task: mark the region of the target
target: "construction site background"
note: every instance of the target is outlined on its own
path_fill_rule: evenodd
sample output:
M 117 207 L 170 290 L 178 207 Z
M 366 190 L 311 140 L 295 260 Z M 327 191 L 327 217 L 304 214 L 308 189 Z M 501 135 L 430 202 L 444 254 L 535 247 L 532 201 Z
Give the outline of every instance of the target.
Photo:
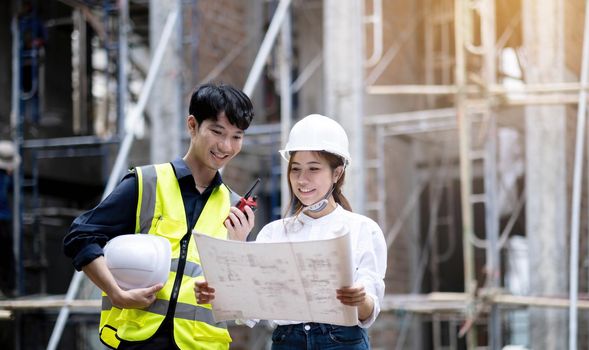
M 384 309 L 369 332 L 373 349 L 589 349 L 589 231 L 586 120 L 589 50 L 586 0 L 158 0 L 5 0 L 0 16 L 0 65 L 6 73 L 0 75 L 0 140 L 11 140 L 16 148 L 10 197 L 13 220 L 15 290 L 0 299 L 0 347 L 8 349 L 103 349 L 98 339 L 99 292 L 86 278 L 77 278 L 71 263 L 62 253 L 62 240 L 75 216 L 97 204 L 128 167 L 168 161 L 181 154 L 189 140 L 183 125 L 190 94 L 196 85 L 213 80 L 243 87 L 254 103 L 256 117 L 246 136 L 242 153 L 224 170 L 223 179 L 241 194 L 255 178 L 262 177 L 255 231 L 284 213 L 284 165 L 278 153 L 292 124 L 309 113 L 322 113 L 339 121 L 350 135 L 352 162 L 345 190 L 355 210 L 376 220 L 385 234 L 389 255 Z M 264 322 L 253 329 L 232 325 L 233 349 L 269 349 L 271 328 Z

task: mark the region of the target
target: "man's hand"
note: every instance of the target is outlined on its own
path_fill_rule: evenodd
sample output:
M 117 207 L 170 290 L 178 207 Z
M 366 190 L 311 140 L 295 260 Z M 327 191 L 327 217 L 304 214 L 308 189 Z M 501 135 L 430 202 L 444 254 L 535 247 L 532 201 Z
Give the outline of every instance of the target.
M 129 290 L 124 290 L 120 288 L 107 266 L 104 256 L 100 256 L 82 268 L 85 274 L 102 290 L 108 295 L 113 305 L 122 308 L 143 308 L 152 304 L 156 298 L 156 293 L 164 287 L 162 283 L 146 288 L 140 288 Z
M 194 288 L 195 297 L 198 304 L 210 304 L 214 298 L 215 289 L 208 286 L 208 282 L 204 281 L 196 281 Z
M 236 207 L 231 207 L 230 212 L 228 217 L 225 221 L 225 226 L 228 231 L 228 239 L 234 240 L 245 241 L 249 233 L 254 227 L 255 219 L 254 211 L 247 205 L 244 207 L 245 213 L 241 211 Z
M 162 283 L 146 288 L 140 288 L 128 290 L 122 290 L 120 289 L 114 294 L 109 296 L 113 305 L 120 308 L 133 309 L 144 308 L 152 304 L 156 299 L 156 293 L 164 287 Z

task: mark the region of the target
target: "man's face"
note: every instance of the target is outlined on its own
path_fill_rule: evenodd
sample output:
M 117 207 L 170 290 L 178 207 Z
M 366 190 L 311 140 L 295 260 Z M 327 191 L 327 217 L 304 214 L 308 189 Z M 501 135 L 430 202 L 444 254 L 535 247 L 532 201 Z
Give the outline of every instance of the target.
M 244 131 L 231 124 L 223 111 L 218 117 L 216 121 L 210 119 L 204 120 L 199 126 L 194 118 L 195 129 L 190 131 L 193 151 L 192 157 L 201 165 L 215 171 L 223 167 L 236 155 L 240 152 L 244 135 Z

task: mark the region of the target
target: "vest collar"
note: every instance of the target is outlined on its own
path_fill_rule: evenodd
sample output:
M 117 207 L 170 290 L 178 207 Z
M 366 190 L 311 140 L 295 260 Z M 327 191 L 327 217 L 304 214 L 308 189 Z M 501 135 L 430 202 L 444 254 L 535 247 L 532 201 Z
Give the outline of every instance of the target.
M 179 182 L 188 177 L 190 177 L 193 183 L 192 174 L 189 167 L 181 157 L 177 157 L 179 158 L 174 159 L 171 163 L 175 171 L 176 176 Z M 217 187 L 223 183 L 222 179 L 221 174 L 217 171 L 211 183 L 211 187 Z

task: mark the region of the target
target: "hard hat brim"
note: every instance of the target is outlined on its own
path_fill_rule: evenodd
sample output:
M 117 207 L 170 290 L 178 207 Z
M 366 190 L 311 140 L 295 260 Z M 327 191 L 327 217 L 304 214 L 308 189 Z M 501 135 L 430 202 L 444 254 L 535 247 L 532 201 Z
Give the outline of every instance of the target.
M 344 165 L 347 166 L 351 163 L 349 155 L 340 154 L 340 153 L 329 150 L 321 149 L 321 150 L 310 148 L 299 147 L 296 149 L 283 149 L 278 151 L 284 160 L 288 162 L 290 159 L 290 152 L 305 151 L 326 152 L 337 156 L 342 158 L 344 162 Z

